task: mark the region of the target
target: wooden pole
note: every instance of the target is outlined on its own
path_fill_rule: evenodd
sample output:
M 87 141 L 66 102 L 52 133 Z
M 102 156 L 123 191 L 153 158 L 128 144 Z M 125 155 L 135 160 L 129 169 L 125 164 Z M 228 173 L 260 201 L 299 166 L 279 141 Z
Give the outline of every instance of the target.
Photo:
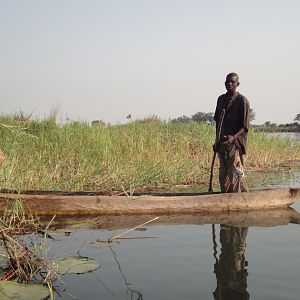
M 212 193 L 213 191 L 212 184 L 213 176 L 213 172 L 216 155 L 219 142 L 220 142 L 221 129 L 222 129 L 223 122 L 226 110 L 224 108 L 221 113 L 221 114 L 217 130 L 216 135 L 215 145 L 214 149 L 214 153 L 211 165 L 210 176 L 209 183 L 209 187 L 208 192 Z

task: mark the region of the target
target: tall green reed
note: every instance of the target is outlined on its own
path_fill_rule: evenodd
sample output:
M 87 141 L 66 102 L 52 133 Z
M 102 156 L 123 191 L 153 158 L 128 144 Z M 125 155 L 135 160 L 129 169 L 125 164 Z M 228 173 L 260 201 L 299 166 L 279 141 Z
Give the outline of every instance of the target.
M 0 128 L 0 147 L 8 157 L 0 170 L 0 180 L 2 188 L 22 190 L 31 189 L 76 191 L 76 190 L 94 190 L 112 193 L 124 190 L 129 191 L 136 191 L 148 189 L 170 189 L 175 186 L 194 184 L 200 186 L 206 187 L 210 168 L 215 131 L 214 126 L 192 122 L 184 124 L 167 122 L 156 119 L 145 122 L 133 122 L 123 125 L 104 126 L 103 124 L 92 126 L 85 122 L 73 121 L 63 125 L 58 125 L 52 116 L 43 120 L 27 122 L 20 135 Z M 287 141 L 268 139 L 266 135 L 250 132 L 249 141 L 249 152 L 247 164 L 250 170 L 265 170 L 275 169 L 288 162 L 300 160 L 300 147 Z M 15 117 L 7 117 L 1 121 L 11 125 L 16 122 Z

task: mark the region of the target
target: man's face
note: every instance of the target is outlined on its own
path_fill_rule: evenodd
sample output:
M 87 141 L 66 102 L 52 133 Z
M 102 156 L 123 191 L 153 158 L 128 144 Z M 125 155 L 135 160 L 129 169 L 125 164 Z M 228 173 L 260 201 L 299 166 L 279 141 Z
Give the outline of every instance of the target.
M 239 85 L 239 78 L 236 76 L 229 76 L 231 77 L 226 77 L 225 85 L 226 89 L 229 93 L 233 93 L 237 90 L 236 89 Z

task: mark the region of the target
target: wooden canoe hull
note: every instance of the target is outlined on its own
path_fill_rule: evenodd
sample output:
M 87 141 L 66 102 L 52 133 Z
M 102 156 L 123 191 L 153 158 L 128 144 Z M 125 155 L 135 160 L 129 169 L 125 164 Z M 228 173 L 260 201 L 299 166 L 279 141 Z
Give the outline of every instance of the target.
M 300 199 L 300 189 L 270 189 L 268 190 L 262 190 L 252 191 L 248 193 L 229 193 L 223 194 L 219 193 L 207 194 L 196 194 L 176 196 L 149 195 L 133 196 L 76 195 L 50 194 L 44 194 L 40 195 L 0 193 L 0 210 L 4 211 L 16 198 L 24 201 L 30 210 L 38 215 L 96 215 L 119 214 L 160 214 L 202 212 L 208 213 L 212 213 L 224 211 L 245 211 L 261 209 L 271 209 L 288 207 Z

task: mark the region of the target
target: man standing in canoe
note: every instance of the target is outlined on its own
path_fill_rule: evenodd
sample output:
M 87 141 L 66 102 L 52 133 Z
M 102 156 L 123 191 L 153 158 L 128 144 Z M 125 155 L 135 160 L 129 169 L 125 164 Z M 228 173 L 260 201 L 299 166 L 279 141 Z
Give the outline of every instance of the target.
M 248 190 L 244 176 L 244 162 L 246 153 L 247 141 L 247 135 L 249 127 L 249 121 L 250 111 L 248 99 L 238 92 L 236 90 L 239 85 L 239 76 L 235 73 L 229 73 L 226 77 L 225 85 L 227 93 L 218 97 L 214 118 L 216 122 L 216 131 L 217 137 L 214 149 L 218 154 L 220 166 L 219 169 L 219 180 L 222 193 L 231 192 L 243 192 Z

